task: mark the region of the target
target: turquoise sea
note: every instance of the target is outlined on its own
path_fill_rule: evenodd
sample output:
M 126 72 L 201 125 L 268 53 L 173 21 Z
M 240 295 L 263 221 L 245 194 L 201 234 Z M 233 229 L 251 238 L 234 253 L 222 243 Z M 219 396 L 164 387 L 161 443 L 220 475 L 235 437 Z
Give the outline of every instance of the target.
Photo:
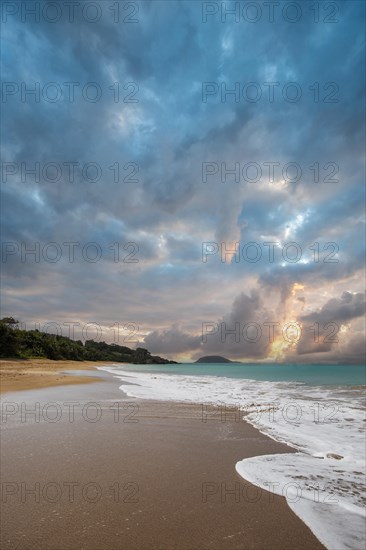
M 271 438 L 291 446 L 297 452 L 255 456 L 238 461 L 234 466 L 238 474 L 261 489 L 268 490 L 269 479 L 276 487 L 275 493 L 285 497 L 290 507 L 311 529 L 328 549 L 364 548 L 365 515 L 364 511 L 365 465 L 365 397 L 366 369 L 364 365 L 334 364 L 282 364 L 186 363 L 167 365 L 120 365 L 100 367 L 117 378 L 121 390 L 129 397 L 141 400 L 146 399 L 168 402 L 191 403 L 200 404 L 206 420 L 217 420 L 217 411 L 221 411 L 220 423 L 225 422 L 227 406 L 242 410 L 246 421 Z M 221 435 L 219 441 L 224 445 L 226 436 Z M 288 487 L 296 488 L 295 492 L 287 493 Z
M 215 376 L 239 379 L 248 379 L 262 381 L 293 381 L 311 385 L 361 386 L 366 384 L 366 366 L 357 364 L 350 365 L 344 364 L 281 364 L 277 363 L 267 364 L 250 363 L 252 364 L 216 363 L 182 363 L 184 364 L 152 365 L 123 365 L 123 371 L 137 371 L 149 373 L 168 373 L 180 375 Z

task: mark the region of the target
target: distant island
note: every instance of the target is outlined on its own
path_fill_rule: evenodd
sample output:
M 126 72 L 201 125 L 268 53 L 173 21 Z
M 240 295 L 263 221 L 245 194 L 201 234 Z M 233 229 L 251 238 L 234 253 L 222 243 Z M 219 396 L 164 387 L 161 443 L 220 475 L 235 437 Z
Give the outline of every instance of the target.
M 65 336 L 44 333 L 37 330 L 22 330 L 18 328 L 19 322 L 10 316 L 0 320 L 0 358 L 21 358 L 25 359 L 38 358 L 45 358 L 53 360 L 98 361 L 110 361 L 137 364 L 175 364 L 176 362 L 157 356 L 152 355 L 147 349 L 139 347 L 135 349 L 115 344 L 110 344 L 88 340 L 84 343 L 80 340 L 75 341 Z
M 232 361 L 224 357 L 220 356 L 212 355 L 214 356 L 204 356 L 198 359 L 195 363 L 241 363 L 238 361 Z

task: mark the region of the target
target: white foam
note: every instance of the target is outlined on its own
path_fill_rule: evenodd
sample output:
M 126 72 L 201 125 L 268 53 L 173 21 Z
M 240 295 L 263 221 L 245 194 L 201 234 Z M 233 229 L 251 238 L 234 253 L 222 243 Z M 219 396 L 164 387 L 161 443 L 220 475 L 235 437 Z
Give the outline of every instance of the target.
M 125 371 L 119 366 L 115 368 L 103 367 L 101 369 L 112 373 L 124 383 L 120 388 L 131 397 L 168 401 L 175 401 L 240 407 L 245 413 L 245 419 L 262 432 L 276 440 L 286 443 L 296 449 L 298 453 L 262 456 L 242 460 L 235 465 L 238 473 L 247 480 L 258 486 L 284 496 L 292 509 L 310 528 L 326 547 L 333 550 L 365 548 L 365 516 L 363 508 L 365 501 L 365 417 L 363 403 L 363 393 L 357 388 L 312 387 L 292 382 L 269 382 L 210 376 L 194 376 Z

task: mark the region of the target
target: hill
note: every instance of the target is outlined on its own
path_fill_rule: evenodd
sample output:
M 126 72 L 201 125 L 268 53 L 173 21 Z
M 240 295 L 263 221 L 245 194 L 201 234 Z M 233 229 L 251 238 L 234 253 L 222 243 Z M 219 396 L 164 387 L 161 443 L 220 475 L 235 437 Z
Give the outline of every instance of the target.
M 220 356 L 214 356 L 216 355 L 212 356 L 205 356 L 198 359 L 195 363 L 234 363 L 234 362 L 224 357 Z
M 125 346 L 88 340 L 84 343 L 80 340 L 76 341 L 64 336 L 60 336 L 41 332 L 37 330 L 21 330 L 17 328 L 18 322 L 9 317 L 0 320 L 0 357 L 39 358 L 45 358 L 54 360 L 99 361 L 111 361 L 138 364 L 172 364 L 177 362 L 152 355 L 146 348 L 131 349 Z

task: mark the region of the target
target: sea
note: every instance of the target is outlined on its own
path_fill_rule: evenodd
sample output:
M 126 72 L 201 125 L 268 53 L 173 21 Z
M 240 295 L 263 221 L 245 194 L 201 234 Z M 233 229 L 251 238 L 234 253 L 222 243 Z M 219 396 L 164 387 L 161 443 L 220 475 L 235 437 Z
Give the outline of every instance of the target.
M 120 389 L 130 397 L 201 404 L 207 419 L 219 411 L 224 421 L 230 410 L 274 440 L 285 443 L 296 452 L 260 456 L 244 459 L 233 465 L 239 475 L 259 488 L 284 496 L 291 509 L 303 520 L 322 543 L 330 550 L 362 549 L 366 548 L 366 455 L 366 367 L 361 365 L 331 364 L 282 364 L 187 363 L 163 365 L 117 365 L 99 368 L 114 375 L 120 383 Z

